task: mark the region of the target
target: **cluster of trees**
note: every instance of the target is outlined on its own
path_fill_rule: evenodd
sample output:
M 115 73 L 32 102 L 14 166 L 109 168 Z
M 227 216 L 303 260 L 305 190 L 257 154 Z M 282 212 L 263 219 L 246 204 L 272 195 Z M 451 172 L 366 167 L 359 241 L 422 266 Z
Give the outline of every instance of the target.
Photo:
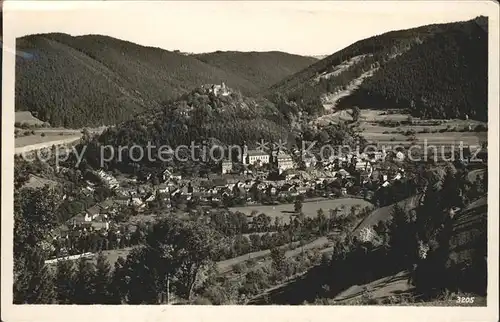
M 59 205 L 55 213 L 57 222 L 60 224 L 64 223 L 69 219 L 73 217 L 98 203 L 103 201 L 113 195 L 113 191 L 101 184 L 96 185 L 92 194 L 88 195 L 82 192 L 82 188 L 87 185 L 85 179 L 89 178 L 90 172 L 88 168 L 82 167 L 82 171 L 71 166 L 59 172 L 55 171 L 54 162 L 53 158 L 46 162 L 36 159 L 33 161 L 27 161 L 20 157 L 16 156 L 14 168 L 14 187 L 18 190 L 24 189 L 26 184 L 32 175 L 49 180 L 53 182 L 52 189 L 54 189 L 63 196 Z M 65 161 L 62 165 L 68 165 Z
M 55 156 L 49 159 L 43 160 L 37 157 L 32 161 L 29 161 L 20 156 L 15 156 L 14 161 L 14 185 L 16 189 L 20 188 L 29 180 L 31 175 L 33 175 L 56 182 L 68 196 L 74 196 L 85 183 L 84 180 L 84 173 L 78 169 L 71 166 L 60 171 L 56 171 L 56 163 Z M 57 165 L 62 166 L 67 163 L 61 162 Z
M 107 250 L 120 249 L 140 245 L 144 243 L 147 234 L 153 227 L 147 223 L 141 223 L 132 230 L 127 224 L 119 226 L 111 225 L 110 230 L 98 229 L 100 230 L 93 229 L 90 224 L 89 227 L 83 226 L 69 227 L 69 231 L 65 232 L 60 232 L 59 236 L 51 240 L 51 251 L 48 257 L 56 257 L 79 254 L 89 252 L 96 253 Z
M 344 122 L 340 122 L 336 124 L 331 124 L 320 129 L 313 128 L 308 126 L 304 127 L 302 134 L 302 139 L 306 141 L 315 141 L 321 144 L 329 144 L 336 147 L 341 147 L 345 146 L 356 147 L 356 144 L 361 149 L 366 141 L 361 134 L 362 133 L 357 132 L 356 128 Z M 331 151 L 336 153 L 339 151 Z M 328 155 L 324 155 L 324 157 L 328 157 Z M 330 150 L 325 152 L 331 152 Z
M 465 221 L 475 218 L 477 227 L 467 227 L 459 233 L 454 232 L 458 219 L 454 218 L 456 207 L 463 209 L 472 201 L 466 198 L 467 185 L 462 184 L 464 178 L 453 166 L 448 166 L 443 177 L 430 177 L 424 197 L 415 208 L 409 209 L 396 204 L 393 208 L 390 221 L 381 221 L 364 235 L 350 236 L 336 246 L 328 269 L 332 278 L 329 282 L 329 291 L 331 295 L 351 285 L 367 283 L 381 277 L 396 273 L 402 270 L 407 270 L 411 272 L 410 282 L 416 286 L 417 292 L 427 299 L 439 295 L 443 290 L 469 292 L 484 295 L 486 291 L 486 209 L 481 208 L 478 213 L 469 216 Z M 462 252 L 462 259 L 456 261 L 452 252 L 455 247 L 457 252 Z M 369 270 L 363 269 L 370 266 Z
M 277 232 L 267 232 L 261 235 L 257 233 L 251 234 L 248 237 L 244 235 L 238 235 L 234 237 L 229 247 L 221 250 L 214 259 L 218 261 L 236 257 L 252 252 L 270 249 L 275 247 L 279 247 L 287 245 L 293 246 L 295 242 L 299 242 L 301 245 L 305 243 L 319 233 L 315 231 L 313 232 L 307 231 L 307 227 L 296 231 L 289 229 Z
M 206 287 L 200 295 L 195 303 L 200 304 L 212 304 L 216 305 L 239 304 L 255 304 L 254 302 L 263 302 L 267 304 L 269 300 L 267 297 L 257 298 L 259 294 L 269 288 L 310 269 L 311 267 L 320 263 L 322 258 L 319 249 L 312 249 L 301 253 L 295 257 L 285 257 L 285 250 L 282 248 L 273 248 L 269 257 L 271 264 L 258 267 L 255 267 L 255 261 L 249 261 L 245 264 L 238 265 L 239 278 L 235 279 L 230 277 L 214 278 L 207 279 Z
M 154 147 L 151 149 L 152 161 L 145 157 L 139 162 L 134 161 L 141 156 L 135 154 L 131 157 L 130 152 L 124 148 L 120 159 L 115 148 L 115 157 L 104 166 L 110 169 L 116 168 L 123 172 L 131 172 L 140 167 L 159 168 L 173 162 L 181 164 L 180 160 L 163 161 L 158 157 L 159 147 L 167 145 L 174 149 L 181 145 L 190 146 L 192 142 L 201 146 L 205 141 L 207 154 L 213 145 L 242 144 L 246 142 L 252 143 L 262 139 L 268 142 L 275 142 L 289 135 L 288 122 L 272 103 L 264 99 L 253 99 L 242 96 L 238 93 L 234 93 L 229 96 L 216 96 L 206 93 L 204 89 L 198 88 L 173 102 L 168 102 L 162 111 L 156 110 L 150 113 L 145 113 L 116 127 L 107 129 L 100 137 L 89 140 L 86 144 L 85 158 L 89 165 L 93 167 L 99 166 L 102 152 L 99 146 L 106 145 L 117 147 L 129 147 L 135 144 L 145 147 L 150 143 Z M 186 149 L 178 151 L 180 156 L 191 159 L 191 152 Z M 162 160 L 170 159 L 162 149 Z M 196 153 L 203 153 L 200 147 Z M 196 156 L 201 160 L 201 154 Z M 177 159 L 171 154 L 171 159 Z M 207 157 L 208 161 L 214 161 Z M 217 166 L 212 162 L 211 166 Z
M 307 217 L 301 212 L 302 202 L 300 198 L 297 198 L 294 206 L 297 215 L 290 216 L 288 223 L 284 222 L 282 218 L 276 217 L 274 221 L 268 216 L 263 213 L 259 214 L 255 211 L 251 216 L 251 221 L 241 212 L 232 213 L 221 210 L 210 214 L 210 225 L 214 229 L 230 239 L 229 247 L 222 249 L 214 260 L 222 260 L 242 255 L 251 252 L 263 250 L 281 246 L 298 241 L 303 242 L 312 238 L 326 235 L 339 229 L 353 229 L 359 220 L 363 218 L 370 213 L 371 209 L 367 208 L 362 209 L 358 207 L 354 206 L 349 209 L 339 208 L 329 210 L 327 215 L 323 209 L 319 210 L 316 217 Z M 248 237 L 244 235 L 249 233 Z
M 50 282 L 51 278 L 51 273 L 48 268 L 44 263 L 50 249 L 45 241 L 46 237 L 57 224 L 54 214 L 58 206 L 58 201 L 61 196 L 54 191 L 48 188 L 35 190 L 31 189 L 23 189 L 14 193 L 14 278 L 13 293 L 14 303 L 50 303 L 53 298 L 53 288 Z
M 244 275 L 244 280 L 217 280 L 201 294 L 211 303 L 216 304 L 247 303 L 253 304 L 257 303 L 270 304 L 268 298 L 264 297 L 255 298 L 259 293 L 272 286 L 281 283 L 290 278 L 304 272 L 321 263 L 329 264 L 331 259 L 321 254 L 318 248 L 302 252 L 294 258 L 285 256 L 286 248 L 275 245 L 271 250 L 271 266 L 265 266 L 255 269 L 253 261 L 249 261 L 244 264 L 239 264 L 234 269 L 240 276 Z M 352 207 L 349 212 L 342 215 L 340 209 L 333 209 L 329 211 L 328 219 L 324 211 L 320 209 L 316 217 L 311 219 L 315 222 L 314 234 L 328 234 L 329 239 L 335 242 L 334 249 L 342 248 L 350 237 L 353 230 L 359 221 L 369 213 L 370 209 L 359 209 Z M 297 227 L 305 232 L 309 229 L 305 224 Z M 306 232 L 300 239 L 301 243 L 305 240 Z M 331 275 L 328 270 L 322 277 Z M 312 289 L 315 285 L 307 285 Z M 296 208 L 300 208 L 299 203 Z
M 118 304 L 122 303 L 137 304 L 158 304 L 164 299 L 160 296 L 166 292 L 168 282 L 171 293 L 183 298 L 189 299 L 193 297 L 195 284 L 200 276 L 200 272 L 210 260 L 211 255 L 216 249 L 216 235 L 211 235 L 211 231 L 194 223 L 187 223 L 172 219 L 157 223 L 147 236 L 144 247 L 135 248 L 126 259 L 120 257 L 112 270 L 102 253 L 98 256 L 95 264 L 81 258 L 75 266 L 73 261 L 58 261 L 54 273 L 45 266 L 45 280 L 37 283 L 43 283 L 44 293 L 35 285 L 31 285 L 33 294 L 31 298 L 19 293 L 15 303 L 106 304 Z
M 46 163 L 38 159 L 38 158 L 31 162 L 26 161 L 24 158 L 15 155 L 14 160 L 14 187 L 17 189 L 23 186 L 29 179 L 31 175 L 46 176 L 50 176 L 54 177 L 54 172 L 52 168 Z
M 27 110 L 32 112 L 34 116 L 55 126 L 72 127 L 79 127 L 87 125 L 96 126 L 118 122 L 145 108 L 141 95 L 135 93 L 129 82 L 125 78 L 109 69 L 103 64 L 64 44 L 43 36 L 29 36 L 19 40 L 18 45 L 22 50 L 33 53 L 35 58 L 30 61 L 17 56 L 16 64 L 16 110 Z M 126 91 L 125 96 L 120 90 Z
M 46 238 L 57 225 L 54 214 L 59 196 L 52 190 L 46 188 L 38 190 L 25 189 L 15 194 L 14 265 L 14 303 L 75 303 L 79 304 L 102 303 L 157 303 L 159 294 L 165 289 L 165 282 L 169 280 L 172 292 L 181 297 L 192 298 L 194 285 L 202 268 L 216 254 L 220 239 L 217 232 L 197 222 L 167 218 L 154 224 L 141 238 L 142 246 L 134 249 L 125 260 L 118 261 L 111 276 L 103 258 L 98 259 L 97 268 L 82 259 L 78 264 L 77 270 L 73 270 L 71 262 L 59 262 L 56 274 L 44 262 L 49 256 L 51 249 Z
M 245 276 L 245 280 L 239 290 L 240 296 L 244 294 L 246 297 L 258 295 L 263 290 L 284 281 L 297 274 L 304 272 L 312 266 L 320 263 L 322 258 L 318 249 L 311 250 L 300 253 L 296 258 L 286 258 L 284 249 L 280 248 L 273 248 L 271 251 L 271 258 L 272 262 L 271 267 L 248 272 Z
M 245 225 L 238 223 L 225 228 L 223 222 L 217 221 L 215 216 L 212 224 L 206 225 L 207 219 L 202 217 L 183 220 L 168 216 L 163 218 L 151 225 L 138 227 L 135 232 L 128 234 L 116 234 L 112 228 L 104 237 L 95 232 L 84 232 L 75 239 L 60 239 L 52 245 L 49 237 L 58 225 L 56 213 L 60 205 L 61 195 L 56 191 L 47 187 L 36 190 L 28 188 L 17 190 L 15 195 L 14 286 L 15 303 L 76 303 L 80 304 L 97 303 L 156 303 L 163 301 L 162 296 L 168 282 L 171 293 L 188 300 L 193 300 L 195 293 L 201 293 L 205 289 L 202 282 L 198 283 L 202 271 L 212 262 L 221 258 L 224 254 L 235 256 L 242 252 L 273 247 L 299 239 L 303 241 L 313 236 L 328 233 L 329 222 L 331 227 L 344 224 L 345 219 L 339 218 L 332 213 L 329 221 L 321 210 L 316 218 L 305 218 L 301 213 L 288 225 L 281 225 L 278 220 L 278 233 L 261 236 L 252 233 L 249 239 L 240 235 Z M 138 245 L 125 259 L 119 259 L 111 275 L 103 258 L 99 257 L 97 267 L 82 259 L 75 269 L 70 262 L 60 262 L 55 273 L 43 262 L 55 254 L 55 250 L 70 249 L 82 251 L 96 251 Z M 258 226 L 272 228 L 267 217 L 262 215 L 255 220 Z M 227 245 L 227 237 L 234 241 L 231 247 Z M 354 218 L 357 210 L 353 208 L 352 212 Z M 138 291 L 138 285 L 142 285 L 141 291 Z M 247 218 L 240 215 L 234 218 Z
M 398 202 L 405 199 L 418 193 L 420 188 L 419 184 L 410 178 L 403 178 L 405 179 L 395 181 L 390 185 L 386 187 L 379 187 L 380 183 L 375 183 L 378 185 L 378 189 L 374 189 L 371 191 L 375 191 L 373 197 L 372 202 L 378 206 L 381 207 L 387 206 Z M 370 190 L 370 185 L 365 188 Z

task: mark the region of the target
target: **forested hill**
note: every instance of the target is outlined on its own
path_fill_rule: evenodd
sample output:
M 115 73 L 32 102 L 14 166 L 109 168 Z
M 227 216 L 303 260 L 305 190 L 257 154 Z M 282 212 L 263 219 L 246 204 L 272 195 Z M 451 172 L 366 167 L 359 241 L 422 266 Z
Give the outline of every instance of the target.
M 430 25 L 407 30 L 394 31 L 359 41 L 272 86 L 267 93 L 268 97 L 284 97 L 288 100 L 300 103 L 304 111 L 313 114 L 325 113 L 325 105 L 336 109 L 349 108 L 357 105 L 361 108 L 406 108 L 411 110 L 412 114 L 425 117 L 451 118 L 468 116 L 480 120 L 487 120 L 488 26 L 487 17 L 480 17 L 464 22 Z
M 98 139 L 99 144 L 118 147 L 137 145 L 146 147 L 149 143 L 157 147 L 165 145 L 176 147 L 183 145 L 189 146 L 193 142 L 200 145 L 202 141 L 215 143 L 219 145 L 248 143 L 250 147 L 255 142 L 262 139 L 267 142 L 276 142 L 280 139 L 286 139 L 290 136 L 289 122 L 273 103 L 261 98 L 253 98 L 242 95 L 239 91 L 229 88 L 227 94 L 215 93 L 210 91 L 211 86 L 202 86 L 162 106 L 137 115 L 132 119 L 107 129 Z M 133 170 L 132 165 L 139 165 L 131 160 L 125 155 L 120 162 L 107 164 L 111 167 L 117 167 L 125 173 Z M 86 160 L 93 166 L 97 166 L 100 159 L 99 148 L 89 147 L 86 151 Z M 152 161 L 144 160 L 140 162 L 141 167 L 149 167 L 153 169 L 158 167 L 158 160 Z M 153 147 L 152 155 L 157 155 L 157 151 Z
M 149 142 L 166 142 L 172 146 L 188 144 L 192 141 L 200 142 L 205 139 L 215 138 L 225 143 L 238 144 L 245 141 L 254 142 L 262 139 L 275 142 L 283 135 L 287 135 L 288 121 L 273 104 L 265 99 L 248 97 L 243 95 L 237 90 L 229 88 L 227 95 L 215 94 L 210 91 L 210 86 L 200 86 L 174 100 L 170 101 L 160 108 L 151 109 L 147 112 L 135 115 L 133 119 L 110 129 L 101 136 L 100 140 L 107 140 L 112 137 L 120 142 L 108 142 L 106 143 L 127 146 L 134 142 L 138 144 Z M 119 134 L 115 137 L 112 133 Z
M 166 101 L 188 92 L 201 84 L 225 82 L 228 86 L 240 89 L 244 94 L 256 93 L 268 87 L 281 78 L 289 75 L 305 67 L 316 60 L 309 57 L 303 57 L 281 53 L 218 53 L 196 56 L 139 45 L 105 36 L 93 35 L 75 37 L 65 34 L 53 33 L 27 36 L 16 40 L 18 49 L 34 54 L 34 59 L 16 58 L 16 110 L 28 110 L 41 120 L 49 122 L 53 126 L 78 127 L 112 124 L 129 119 L 136 113 L 160 105 Z M 276 66 L 276 60 L 281 60 L 280 64 Z

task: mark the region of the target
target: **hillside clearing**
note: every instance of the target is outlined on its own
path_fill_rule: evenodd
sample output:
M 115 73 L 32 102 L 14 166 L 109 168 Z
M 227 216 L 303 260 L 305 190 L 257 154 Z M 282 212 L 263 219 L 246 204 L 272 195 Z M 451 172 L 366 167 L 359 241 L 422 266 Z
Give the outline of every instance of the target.
M 18 111 L 16 112 L 15 113 L 15 123 L 31 125 L 42 125 L 44 122 L 33 116 L 31 112 L 27 111 Z
M 346 88 L 343 90 L 338 91 L 334 93 L 328 93 L 322 96 L 323 106 L 326 111 L 330 111 L 334 110 L 339 100 L 350 95 L 362 84 L 364 80 L 372 76 L 376 72 L 377 68 L 373 68 L 365 72 L 348 84 Z

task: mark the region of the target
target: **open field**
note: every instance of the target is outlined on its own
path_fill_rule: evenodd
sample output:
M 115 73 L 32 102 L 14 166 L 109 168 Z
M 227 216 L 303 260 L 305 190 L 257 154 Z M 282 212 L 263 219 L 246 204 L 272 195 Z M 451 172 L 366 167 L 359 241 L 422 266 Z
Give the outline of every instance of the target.
M 358 127 L 363 136 L 369 142 L 388 145 L 402 145 L 412 143 L 408 139 L 413 136 L 418 144 L 423 144 L 426 140 L 428 145 L 458 146 L 462 141 L 464 145 L 471 145 L 480 146 L 483 142 L 487 141 L 487 132 L 475 132 L 471 131 L 463 132 L 459 132 L 459 130 L 466 129 L 470 126 L 473 128 L 478 125 L 486 125 L 486 123 L 473 120 L 462 120 L 458 119 L 450 120 L 424 120 L 412 117 L 414 124 L 411 125 L 407 124 L 394 127 L 389 126 L 383 122 L 404 122 L 408 120 L 409 115 L 400 113 L 391 114 L 387 114 L 383 111 L 377 110 L 361 110 Z M 313 121 L 313 123 L 320 126 L 325 126 L 331 122 L 348 121 L 352 121 L 351 110 L 342 110 L 331 114 L 324 115 Z M 408 136 L 402 133 L 410 130 L 417 132 L 413 135 Z M 439 133 L 440 130 L 446 130 L 446 132 Z M 433 124 L 433 122 L 438 122 L 442 124 Z M 429 133 L 418 133 L 425 131 Z
M 434 133 L 417 133 L 413 136 L 416 140 L 408 140 L 409 137 L 402 134 L 389 134 L 373 132 L 366 132 L 368 131 L 362 133 L 366 140 L 373 143 L 381 145 L 382 144 L 387 146 L 400 145 L 406 145 L 415 142 L 420 145 L 428 144 L 427 146 L 433 145 L 438 147 L 443 146 L 449 147 L 454 146 L 458 147 L 461 143 L 465 146 L 473 146 L 480 147 L 482 143 L 487 141 L 487 132 L 456 132 Z
M 47 146 L 52 146 L 47 143 L 58 144 L 62 144 L 59 142 L 67 142 L 69 143 L 73 141 L 79 140 L 81 136 L 79 135 L 62 135 L 50 134 L 43 136 L 36 134 L 27 136 L 19 137 L 15 139 L 15 148 L 43 144 L 47 144 Z
M 408 119 L 408 114 L 397 114 L 383 115 L 383 111 L 363 109 L 360 114 L 359 121 L 367 123 L 368 122 L 396 121 L 404 121 Z M 324 115 L 314 120 L 312 123 L 321 126 L 327 125 L 331 122 L 336 122 L 345 121 L 349 122 L 353 120 L 350 110 L 341 110 L 333 113 Z
M 82 129 L 69 129 L 61 128 L 39 127 L 32 127 L 35 126 L 39 126 L 42 124 L 35 121 L 30 122 L 31 113 L 27 112 L 16 112 L 16 122 L 33 126 L 29 128 L 16 128 L 15 130 L 19 133 L 15 139 L 15 152 L 16 154 L 28 152 L 45 148 L 49 148 L 55 145 L 62 145 L 74 143 L 82 137 Z M 94 134 L 102 133 L 105 129 L 105 127 L 98 128 L 92 128 L 88 129 L 89 133 Z M 24 135 L 27 132 L 30 132 L 34 134 Z
M 303 202 L 302 212 L 309 217 L 316 217 L 318 209 L 323 209 L 327 215 L 328 214 L 328 210 L 345 206 L 344 212 L 347 214 L 352 206 L 359 206 L 362 208 L 373 205 L 371 203 L 365 200 L 356 198 L 340 198 L 338 199 L 334 199 L 309 202 Z M 250 215 L 253 211 L 257 211 L 258 214 L 263 213 L 274 219 L 275 217 L 288 218 L 295 214 L 294 208 L 294 204 L 282 204 L 284 205 L 266 206 L 261 205 L 257 206 L 233 207 L 229 210 L 234 212 L 238 211 Z
M 73 135 L 65 136 L 48 136 L 42 137 L 38 135 L 34 135 L 15 139 L 15 154 L 27 153 L 33 151 L 40 150 L 54 146 L 70 144 L 75 143 L 80 140 L 80 136 Z
M 361 109 L 360 114 L 359 121 L 363 123 L 377 123 L 386 121 L 403 122 L 408 120 L 409 114 L 399 113 L 388 114 L 382 110 Z M 315 124 L 322 125 L 328 124 L 329 122 L 348 121 L 352 121 L 351 110 L 342 110 L 322 116 L 313 121 Z M 443 124 L 440 125 L 441 128 L 446 128 L 447 125 L 454 126 L 460 126 L 485 124 L 487 123 L 473 120 L 448 120 L 442 119 Z M 413 121 L 420 123 L 425 123 L 433 120 L 423 120 L 417 117 L 412 117 Z

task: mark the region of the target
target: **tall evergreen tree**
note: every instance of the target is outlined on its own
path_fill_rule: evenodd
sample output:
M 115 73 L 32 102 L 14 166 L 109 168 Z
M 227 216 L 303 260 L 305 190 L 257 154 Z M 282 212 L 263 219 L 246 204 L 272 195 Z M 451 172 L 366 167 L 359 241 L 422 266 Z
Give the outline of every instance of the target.
M 446 167 L 446 173 L 442 181 L 441 196 L 441 205 L 444 210 L 448 210 L 454 207 L 463 207 L 463 201 L 460 186 L 459 178 L 458 178 L 456 170 L 450 167 Z
M 389 244 L 391 252 L 394 258 L 395 263 L 400 263 L 406 268 L 414 262 L 415 256 L 417 249 L 417 245 L 416 226 L 414 221 L 406 209 L 397 204 L 393 207 L 391 224 L 389 226 L 390 230 L 389 237 Z
M 67 260 L 62 260 L 57 262 L 57 266 L 55 282 L 56 289 L 57 295 L 57 300 L 58 304 L 71 304 L 74 298 L 74 294 L 75 288 L 74 289 L 75 276 L 75 269 L 73 261 Z
M 48 269 L 45 264 L 49 251 L 41 246 L 49 233 L 56 223 L 55 213 L 58 206 L 58 195 L 54 190 L 47 188 L 36 190 L 28 188 L 24 188 L 15 192 L 14 197 L 14 286 L 13 291 L 14 303 L 25 303 L 29 304 L 52 303 L 55 299 L 54 287 L 52 274 Z
M 84 258 L 80 258 L 78 261 L 76 270 L 75 274 L 74 291 L 74 297 L 72 303 L 77 304 L 97 304 L 94 298 L 95 290 L 94 279 L 95 281 L 95 265 L 89 262 Z
M 98 255 L 95 269 L 95 273 L 93 282 L 94 288 L 94 297 L 95 303 L 100 304 L 113 304 L 113 301 L 111 289 L 111 267 L 106 258 L 101 251 Z
M 110 294 L 113 304 L 120 304 L 127 301 L 127 290 L 128 280 L 126 277 L 125 259 L 123 257 L 119 257 L 117 261 L 115 262 L 114 266 L 114 270 L 112 271 L 110 285 Z
M 54 302 L 56 295 L 54 288 L 54 279 L 53 275 L 45 264 L 45 260 L 40 249 L 34 248 L 29 248 L 24 251 L 22 255 L 16 257 L 14 261 L 14 278 L 13 301 L 16 304 L 50 304 Z

